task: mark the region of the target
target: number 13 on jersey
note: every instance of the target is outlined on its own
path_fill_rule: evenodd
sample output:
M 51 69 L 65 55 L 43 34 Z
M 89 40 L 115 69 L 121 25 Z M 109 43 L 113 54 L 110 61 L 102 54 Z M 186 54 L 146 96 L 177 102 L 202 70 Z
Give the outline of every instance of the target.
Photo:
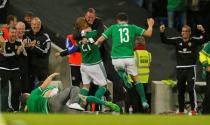
M 120 35 L 120 41 L 121 43 L 125 42 L 129 42 L 129 32 L 128 28 L 121 28 L 119 29 Z

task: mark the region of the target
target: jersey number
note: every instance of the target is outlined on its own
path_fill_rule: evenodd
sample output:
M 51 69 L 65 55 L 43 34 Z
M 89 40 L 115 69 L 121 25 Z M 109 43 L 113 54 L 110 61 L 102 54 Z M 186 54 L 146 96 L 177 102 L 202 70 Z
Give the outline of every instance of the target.
M 121 28 L 119 29 L 120 35 L 120 41 L 121 43 L 125 42 L 129 42 L 129 32 L 128 28 Z
M 89 44 L 82 44 L 82 51 L 84 52 L 91 51 L 91 46 L 90 48 Z

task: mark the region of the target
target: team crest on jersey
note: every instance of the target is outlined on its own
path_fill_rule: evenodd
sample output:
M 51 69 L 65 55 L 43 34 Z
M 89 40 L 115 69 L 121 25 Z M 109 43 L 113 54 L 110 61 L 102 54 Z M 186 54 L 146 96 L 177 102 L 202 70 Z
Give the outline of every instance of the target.
M 181 41 L 179 44 L 181 47 L 183 45 Z
M 187 48 L 183 48 L 183 51 L 186 52 L 187 50 Z
M 40 41 L 37 41 L 36 44 L 39 45 L 40 43 Z
M 189 41 L 188 46 L 192 46 L 192 43 L 190 42 Z

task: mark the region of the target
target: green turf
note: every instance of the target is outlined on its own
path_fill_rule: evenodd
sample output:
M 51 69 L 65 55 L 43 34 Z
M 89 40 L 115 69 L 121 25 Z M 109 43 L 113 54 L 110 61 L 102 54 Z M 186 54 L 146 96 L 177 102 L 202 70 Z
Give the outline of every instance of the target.
M 40 114 L 3 114 L 3 118 L 4 118 L 7 124 L 16 125 L 210 125 L 210 116 L 179 116 L 153 115 L 106 115 L 98 114 L 100 115 L 92 114 L 52 114 L 48 115 Z

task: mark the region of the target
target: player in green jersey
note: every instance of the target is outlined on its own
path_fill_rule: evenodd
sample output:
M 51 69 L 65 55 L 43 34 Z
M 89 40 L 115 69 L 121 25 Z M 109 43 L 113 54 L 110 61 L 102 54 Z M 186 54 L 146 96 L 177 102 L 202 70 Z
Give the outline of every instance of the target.
M 69 88 L 65 88 L 65 89 L 59 92 L 59 90 L 56 86 L 49 85 L 55 76 L 59 75 L 59 73 L 53 73 L 37 88 L 32 91 L 31 94 L 25 93 L 21 96 L 25 99 L 22 100 L 27 100 L 26 105 L 24 110 L 25 112 L 42 113 L 54 113 L 58 112 L 69 113 L 74 113 L 84 111 L 84 109 L 79 105 L 81 105 L 80 100 L 84 103 L 89 102 L 94 102 L 94 103 L 103 105 L 109 107 L 113 110 L 117 112 L 120 112 L 120 107 L 117 105 L 111 102 L 103 101 L 93 96 L 87 96 L 79 95 L 80 91 L 79 87 L 73 86 Z
M 112 48 L 111 52 L 112 62 L 115 68 L 119 75 L 123 80 L 126 86 L 129 88 L 132 86 L 128 81 L 127 77 L 127 73 L 131 75 L 131 77 L 133 80 L 137 91 L 141 97 L 142 105 L 145 109 L 149 107 L 149 106 L 145 97 L 145 94 L 143 85 L 138 81 L 137 74 L 137 69 L 134 58 L 134 46 L 135 38 L 136 36 L 140 36 L 142 35 L 146 37 L 151 37 L 153 29 L 154 21 L 152 18 L 147 19 L 148 28 L 146 30 L 142 28 L 135 25 L 129 24 L 128 23 L 128 15 L 125 13 L 119 13 L 117 16 L 117 24 L 115 24 L 109 27 L 95 43 L 95 45 L 99 45 L 100 44 L 106 39 L 109 37 L 112 37 Z
M 76 41 L 79 48 L 81 52 L 82 56 L 82 63 L 80 67 L 81 75 L 82 75 L 83 87 L 80 92 L 81 95 L 87 96 L 89 91 L 91 81 L 92 82 L 99 86 L 95 94 L 95 97 L 99 98 L 100 100 L 106 91 L 106 86 L 108 82 L 106 78 L 107 78 L 105 70 L 101 57 L 100 53 L 99 48 L 97 45 L 93 44 L 95 42 L 94 39 L 96 37 L 97 33 L 96 31 L 91 29 L 84 17 L 78 17 L 75 24 L 75 28 L 78 32 L 82 32 L 83 39 Z

